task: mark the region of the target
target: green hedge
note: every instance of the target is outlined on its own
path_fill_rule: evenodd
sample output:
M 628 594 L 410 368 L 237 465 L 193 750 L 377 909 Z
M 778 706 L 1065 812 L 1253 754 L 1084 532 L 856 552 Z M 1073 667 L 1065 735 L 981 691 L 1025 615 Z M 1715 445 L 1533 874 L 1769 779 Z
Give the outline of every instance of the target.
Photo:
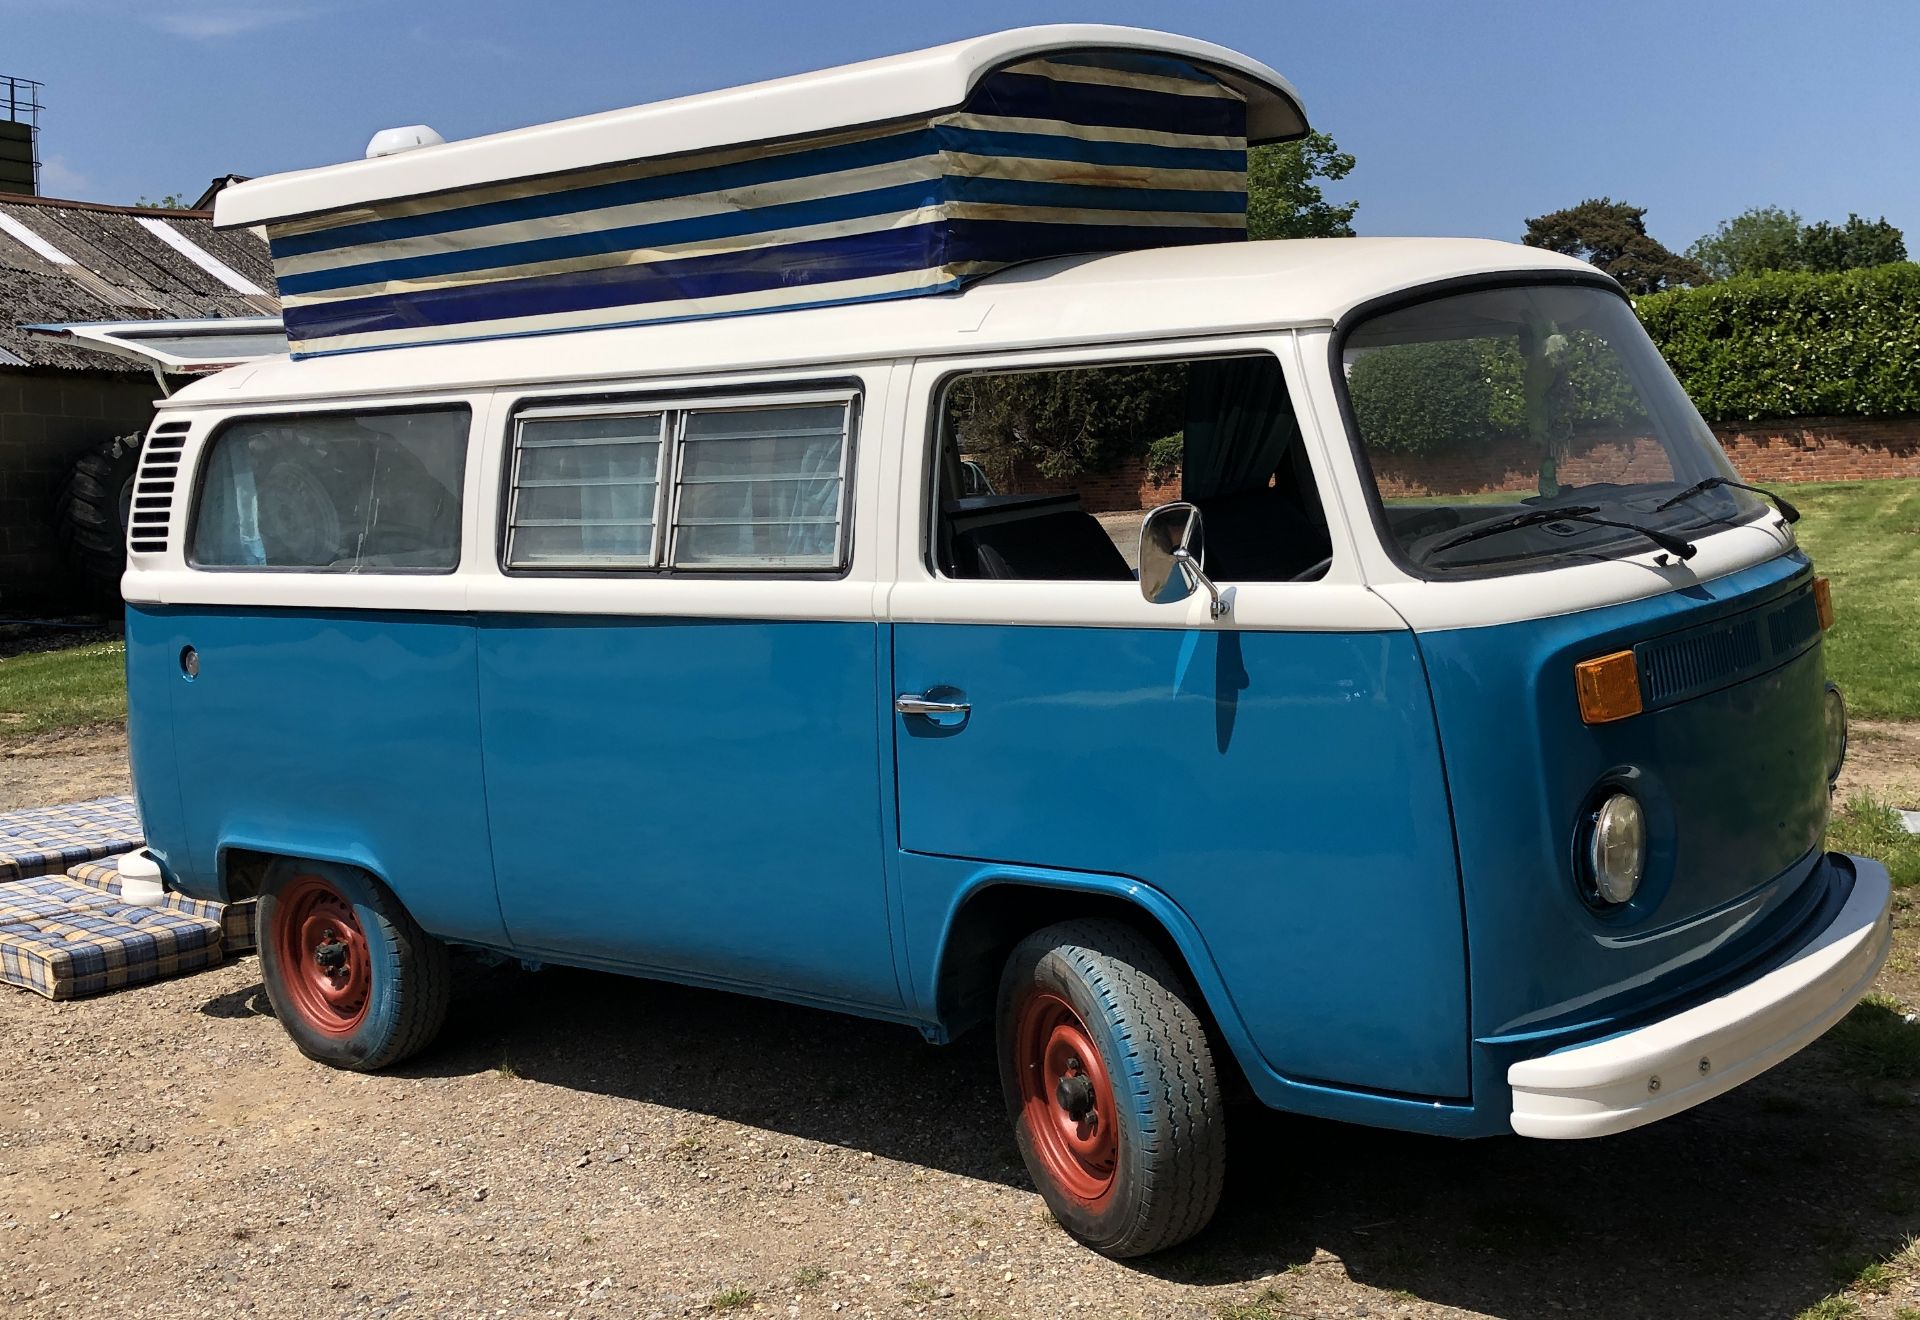
M 1459 450 L 1479 452 L 1491 444 L 1529 434 L 1524 382 L 1526 365 L 1514 337 L 1425 341 L 1370 349 L 1357 356 L 1348 373 L 1349 393 L 1363 440 L 1375 451 L 1427 455 Z M 1611 348 L 1582 331 L 1566 337 L 1561 383 L 1545 401 L 1547 434 L 1563 441 L 1583 429 L 1646 425 L 1635 393 Z
M 1636 305 L 1640 318 L 1704 416 L 1716 422 L 1813 415 L 1879 415 L 1920 413 L 1920 264 L 1902 263 L 1830 274 L 1774 273 L 1640 298 Z

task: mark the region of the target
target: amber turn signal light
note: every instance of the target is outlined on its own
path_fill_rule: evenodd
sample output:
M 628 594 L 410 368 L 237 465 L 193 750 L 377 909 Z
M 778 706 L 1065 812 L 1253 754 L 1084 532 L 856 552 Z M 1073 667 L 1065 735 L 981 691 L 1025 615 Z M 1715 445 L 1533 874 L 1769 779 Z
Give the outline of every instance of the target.
M 1829 580 L 1824 577 L 1814 577 L 1812 585 L 1813 596 L 1820 626 L 1823 631 L 1831 629 L 1834 622 L 1834 615 Z
M 1583 721 L 1589 724 L 1607 723 L 1630 717 L 1642 711 L 1642 700 L 1634 653 L 1629 649 L 1579 662 L 1575 667 L 1575 679 Z

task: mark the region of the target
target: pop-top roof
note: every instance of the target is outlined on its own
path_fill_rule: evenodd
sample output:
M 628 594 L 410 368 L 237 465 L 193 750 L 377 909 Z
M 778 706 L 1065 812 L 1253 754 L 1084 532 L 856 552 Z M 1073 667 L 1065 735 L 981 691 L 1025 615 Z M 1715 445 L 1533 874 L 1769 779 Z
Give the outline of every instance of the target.
M 215 198 L 215 222 L 221 227 L 261 224 L 367 204 L 606 164 L 808 136 L 847 128 L 930 116 L 960 106 L 984 77 L 1006 66 L 1027 60 L 1117 51 L 1158 54 L 1190 62 L 1211 73 L 1246 100 L 1246 139 L 1254 144 L 1291 140 L 1309 131 L 1297 90 L 1273 68 L 1221 45 L 1153 30 L 1102 24 L 1056 24 L 1017 28 L 887 57 L 468 139 L 389 156 L 263 177 L 230 185 Z
M 844 68 L 233 186 L 217 198 L 220 223 L 265 222 L 291 351 L 298 356 L 553 333 L 949 293 L 998 269 L 1046 257 L 1244 240 L 1248 142 L 1297 135 L 1307 128 L 1295 95 L 1274 71 L 1211 43 L 1126 28 L 1067 26 L 1025 29 Z

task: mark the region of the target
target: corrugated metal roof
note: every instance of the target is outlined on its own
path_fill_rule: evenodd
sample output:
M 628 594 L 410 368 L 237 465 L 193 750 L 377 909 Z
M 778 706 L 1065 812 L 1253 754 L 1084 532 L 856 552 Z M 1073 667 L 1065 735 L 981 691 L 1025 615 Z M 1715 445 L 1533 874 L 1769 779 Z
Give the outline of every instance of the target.
M 263 290 L 274 288 L 265 242 L 248 230 L 215 231 L 207 212 L 130 207 L 0 194 L 0 319 L 0 365 L 138 371 L 135 363 L 20 330 L 22 323 L 254 316 L 279 313 L 277 297 L 240 292 L 216 272 L 222 269 Z M 148 227 L 162 223 L 179 241 L 165 241 Z M 207 261 L 194 260 L 190 248 L 205 254 Z M 31 242 L 8 231 L 28 230 Z

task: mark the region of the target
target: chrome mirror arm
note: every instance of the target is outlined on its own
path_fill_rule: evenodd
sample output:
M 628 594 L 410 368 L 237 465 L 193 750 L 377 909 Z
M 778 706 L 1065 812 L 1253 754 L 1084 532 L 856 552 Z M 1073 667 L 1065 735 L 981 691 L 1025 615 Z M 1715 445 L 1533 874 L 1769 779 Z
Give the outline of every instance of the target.
M 1216 620 L 1231 612 L 1233 605 L 1231 588 L 1224 592 L 1206 575 L 1184 544 L 1173 551 L 1173 558 L 1175 563 L 1191 583 L 1206 590 L 1210 597 L 1210 618 Z

